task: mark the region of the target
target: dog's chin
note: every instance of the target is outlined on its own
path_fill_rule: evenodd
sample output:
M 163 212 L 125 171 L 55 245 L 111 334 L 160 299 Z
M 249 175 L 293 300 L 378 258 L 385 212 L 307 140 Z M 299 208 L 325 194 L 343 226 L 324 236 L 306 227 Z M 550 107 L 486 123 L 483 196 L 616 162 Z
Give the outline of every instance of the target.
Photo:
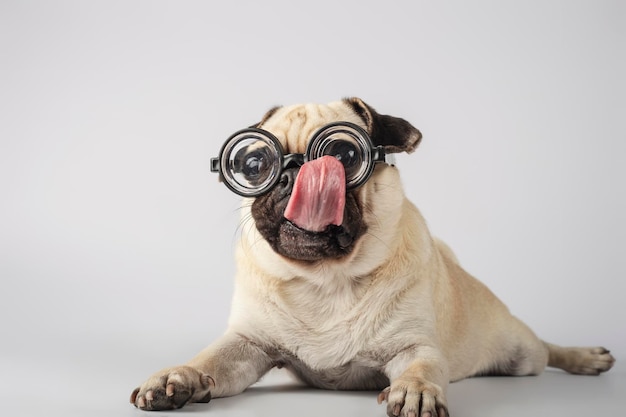
M 291 222 L 285 219 L 280 225 L 275 236 L 266 239 L 275 252 L 291 260 L 305 262 L 316 262 L 333 259 L 340 259 L 352 253 L 359 235 L 359 231 L 350 230 L 350 228 L 345 226 L 337 226 L 331 225 L 321 232 L 313 232 L 302 229 Z

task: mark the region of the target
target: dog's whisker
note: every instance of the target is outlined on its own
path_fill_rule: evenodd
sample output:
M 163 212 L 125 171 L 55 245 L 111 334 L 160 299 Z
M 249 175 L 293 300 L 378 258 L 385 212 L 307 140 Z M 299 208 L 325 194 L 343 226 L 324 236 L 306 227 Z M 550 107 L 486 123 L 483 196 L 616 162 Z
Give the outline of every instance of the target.
M 375 222 L 378 229 L 381 229 L 383 226 L 381 221 L 378 215 L 370 203 L 365 202 L 364 204 L 363 202 L 363 209 Z
M 384 245 L 387 250 L 391 250 L 391 248 L 387 242 L 384 242 L 386 241 L 375 234 L 372 233 L 368 231 L 364 234 L 370 236 L 377 240 L 380 243 Z

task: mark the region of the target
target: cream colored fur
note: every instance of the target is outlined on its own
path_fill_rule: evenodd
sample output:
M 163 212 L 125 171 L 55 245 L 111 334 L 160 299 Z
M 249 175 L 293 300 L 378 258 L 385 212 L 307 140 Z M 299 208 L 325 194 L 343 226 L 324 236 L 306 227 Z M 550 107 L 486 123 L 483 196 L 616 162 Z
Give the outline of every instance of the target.
M 368 229 L 350 255 L 342 259 L 321 261 L 314 264 L 289 260 L 275 253 L 250 220 L 250 200 L 243 203 L 241 238 L 237 248 L 237 272 L 229 326 L 225 336 L 206 349 L 184 366 L 166 369 L 155 374 L 133 393 L 131 401 L 140 408 L 159 409 L 157 395 L 173 398 L 175 390 L 189 390 L 191 402 L 205 400 L 209 392 L 213 397 L 237 395 L 274 366 L 285 366 L 309 384 L 332 389 L 383 389 L 378 401 L 388 401 L 387 412 L 390 416 L 447 415 L 446 390 L 448 382 L 486 373 L 517 375 L 539 374 L 548 364 L 578 373 L 598 373 L 611 368 L 614 359 L 603 348 L 561 348 L 541 342 L 528 327 L 511 315 L 506 307 L 482 284 L 462 269 L 450 248 L 431 236 L 419 211 L 404 195 L 398 169 L 394 166 L 379 163 L 371 179 L 357 191 Z M 326 105 L 303 105 L 280 108 L 261 126 L 276 135 L 287 152 L 303 152 L 312 133 L 322 125 L 335 121 L 348 121 L 366 127 L 360 117 L 341 101 Z

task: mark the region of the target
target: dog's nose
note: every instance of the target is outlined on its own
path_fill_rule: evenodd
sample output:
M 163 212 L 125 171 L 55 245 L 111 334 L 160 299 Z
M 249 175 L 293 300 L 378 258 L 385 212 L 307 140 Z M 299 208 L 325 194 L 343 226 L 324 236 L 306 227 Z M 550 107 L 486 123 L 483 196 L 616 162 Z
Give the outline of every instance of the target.
M 281 174 L 280 179 L 276 187 L 277 188 L 281 198 L 289 196 L 293 188 L 299 169 L 299 167 L 289 168 L 284 170 Z

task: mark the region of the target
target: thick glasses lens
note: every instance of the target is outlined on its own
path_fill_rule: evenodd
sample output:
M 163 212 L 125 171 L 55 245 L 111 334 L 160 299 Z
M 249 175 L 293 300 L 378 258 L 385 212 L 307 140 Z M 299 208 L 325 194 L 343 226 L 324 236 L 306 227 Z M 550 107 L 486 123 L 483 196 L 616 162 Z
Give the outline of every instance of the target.
M 371 150 L 372 148 L 371 141 L 365 131 L 356 125 L 345 122 L 326 126 L 316 133 L 309 144 L 307 151 L 307 159 L 310 160 L 316 159 L 326 155 L 335 157 L 343 164 L 346 176 L 346 184 L 347 188 L 355 188 L 363 184 L 369 177 L 373 169 L 373 164 Z
M 282 163 L 283 155 L 280 143 L 266 132 L 254 129 L 247 129 L 234 134 L 225 144 L 220 155 L 221 172 L 226 185 L 233 191 L 243 196 L 257 196 L 269 190 L 279 180 Z

